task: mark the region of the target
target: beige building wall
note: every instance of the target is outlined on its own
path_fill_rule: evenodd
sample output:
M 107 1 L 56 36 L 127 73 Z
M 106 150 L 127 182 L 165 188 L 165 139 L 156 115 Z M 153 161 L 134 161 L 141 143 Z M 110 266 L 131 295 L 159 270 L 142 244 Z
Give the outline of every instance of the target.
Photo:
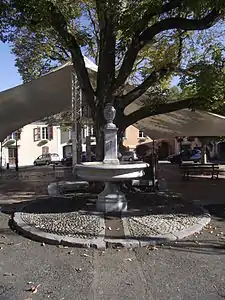
M 53 140 L 45 140 L 44 143 L 42 139 L 38 141 L 34 141 L 34 135 L 33 130 L 38 127 L 42 128 L 43 127 L 48 127 L 44 124 L 38 123 L 34 123 L 26 125 L 22 129 L 20 138 L 18 141 L 18 162 L 19 166 L 32 165 L 34 161 L 38 156 L 42 154 L 42 147 L 49 147 L 49 153 L 58 153 L 60 143 L 59 126 L 53 126 Z M 7 146 L 2 148 L 2 164 L 3 166 L 9 163 L 8 150 L 9 147 L 15 147 L 15 142 L 8 147 Z
M 150 142 L 153 140 L 151 138 L 143 135 L 143 137 L 139 137 L 139 131 L 136 127 L 132 126 L 129 126 L 126 130 L 125 132 L 123 144 L 125 147 L 129 147 L 130 150 L 134 150 L 138 144 Z

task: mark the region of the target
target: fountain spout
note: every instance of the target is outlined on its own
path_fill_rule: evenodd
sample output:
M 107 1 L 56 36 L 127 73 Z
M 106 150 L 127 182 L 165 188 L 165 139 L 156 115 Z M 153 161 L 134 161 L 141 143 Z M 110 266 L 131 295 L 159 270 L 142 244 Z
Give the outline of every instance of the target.
M 113 122 L 115 118 L 116 112 L 116 111 L 112 104 L 108 103 L 105 107 L 104 111 L 104 115 L 106 122 L 106 124 L 104 128 L 104 158 L 103 163 L 106 164 L 119 164 L 117 146 L 117 133 L 118 129 L 114 123 Z

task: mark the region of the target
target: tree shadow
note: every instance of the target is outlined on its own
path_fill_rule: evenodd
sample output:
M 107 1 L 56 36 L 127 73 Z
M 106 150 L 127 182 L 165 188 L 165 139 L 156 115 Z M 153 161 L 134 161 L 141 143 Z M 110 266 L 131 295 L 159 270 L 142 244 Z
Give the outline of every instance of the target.
M 164 246 L 165 249 L 173 250 L 182 252 L 186 252 L 199 254 L 212 255 L 224 255 L 225 253 L 225 240 L 223 241 L 209 240 L 205 239 L 207 240 L 180 240 L 175 243 L 172 243 Z
M 207 204 L 209 205 L 204 205 L 204 206 L 209 212 L 212 217 L 218 221 L 224 221 L 225 219 L 225 204 Z
M 55 214 L 75 212 L 82 211 L 82 213 L 93 214 L 97 214 L 96 205 L 97 194 L 86 192 L 78 192 L 73 194 L 64 195 L 56 197 L 41 197 L 35 200 L 32 199 L 18 203 L 6 204 L 2 206 L 2 212 L 12 214 L 21 209 L 24 213 L 35 214 Z M 155 193 L 146 194 L 132 193 L 126 196 L 129 198 L 128 205 L 128 210 L 122 213 L 123 217 L 128 217 L 158 215 L 174 216 L 175 215 L 182 217 L 186 215 L 198 217 L 203 215 L 202 208 L 192 203 L 182 202 L 181 198 L 155 194 Z M 121 213 L 110 213 L 105 216 L 111 216 L 120 217 Z

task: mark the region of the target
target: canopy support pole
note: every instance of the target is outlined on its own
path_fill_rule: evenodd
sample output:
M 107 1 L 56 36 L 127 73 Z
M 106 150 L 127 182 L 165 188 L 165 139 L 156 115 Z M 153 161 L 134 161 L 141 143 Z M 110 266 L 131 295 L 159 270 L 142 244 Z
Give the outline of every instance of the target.
M 81 142 L 82 144 L 81 128 L 82 108 L 82 90 L 80 89 L 77 77 L 75 72 L 73 69 L 72 76 L 72 144 L 73 172 L 75 175 L 75 170 L 77 163 L 78 165 L 81 161 L 81 155 L 82 147 Z

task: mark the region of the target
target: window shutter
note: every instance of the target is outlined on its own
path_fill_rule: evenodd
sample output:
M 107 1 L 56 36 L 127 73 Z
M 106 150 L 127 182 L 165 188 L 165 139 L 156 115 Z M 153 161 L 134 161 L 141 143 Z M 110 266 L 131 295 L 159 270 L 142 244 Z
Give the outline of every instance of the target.
M 41 140 L 41 128 L 39 127 L 37 127 L 37 138 L 36 139 L 37 141 Z
M 48 129 L 48 134 L 49 140 L 52 140 L 53 138 L 53 126 L 49 126 Z
M 34 128 L 33 131 L 33 139 L 35 143 L 36 140 L 36 136 L 37 128 Z

